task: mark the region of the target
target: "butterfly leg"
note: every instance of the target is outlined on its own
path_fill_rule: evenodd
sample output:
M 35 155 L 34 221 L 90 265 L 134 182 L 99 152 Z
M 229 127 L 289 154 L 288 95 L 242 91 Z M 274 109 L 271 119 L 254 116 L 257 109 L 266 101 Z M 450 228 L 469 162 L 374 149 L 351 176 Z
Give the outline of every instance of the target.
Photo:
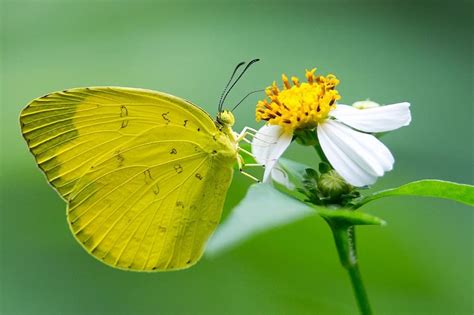
M 250 164 L 245 164 L 243 157 L 240 155 L 239 154 L 237 159 L 239 170 L 241 174 L 250 178 L 258 183 L 262 182 L 259 179 L 252 175 L 244 171 L 243 168 L 245 166 L 250 166 Z M 254 165 L 257 166 L 257 164 Z M 253 167 L 253 164 L 252 165 Z
M 239 133 L 235 133 L 235 141 L 238 142 L 243 141 L 247 143 L 252 144 L 252 140 L 247 138 L 247 136 L 248 136 L 253 139 L 255 138 L 260 140 L 262 142 L 269 144 L 274 144 L 274 142 L 270 142 L 265 140 L 261 138 L 257 138 L 257 130 L 250 127 L 244 127 L 244 129 Z
M 257 132 L 258 131 L 250 127 L 244 127 L 242 131 L 240 133 L 236 133 L 236 142 L 244 141 L 248 143 L 251 143 L 249 139 L 246 138 L 247 135 L 254 137 Z
M 239 156 L 242 166 L 247 167 L 265 167 L 265 165 L 260 163 L 246 163 L 241 155 L 239 155 Z M 238 147 L 238 151 L 243 153 L 251 157 L 255 160 L 256 160 L 255 156 L 249 151 L 240 147 Z
M 254 138 L 257 132 L 258 131 L 250 127 L 246 127 L 239 133 L 235 133 L 235 140 L 238 144 L 238 142 L 243 141 L 247 143 L 252 144 L 252 140 L 248 139 L 247 136 Z M 265 164 L 255 163 L 246 163 L 242 156 L 239 153 L 238 159 L 239 171 L 244 175 L 258 182 L 262 182 L 254 176 L 242 170 L 245 167 L 265 167 Z M 238 151 L 251 157 L 255 160 L 255 156 L 249 151 L 238 146 Z
M 239 153 L 237 161 L 238 160 L 239 171 L 244 175 L 258 182 L 260 182 L 261 181 L 254 176 L 244 171 L 244 167 L 263 167 L 264 169 L 265 165 L 264 164 L 256 163 L 245 163 L 245 160 Z M 244 149 L 239 147 L 238 150 L 243 153 L 255 159 L 255 156 L 250 152 Z
M 255 159 L 255 157 L 252 153 L 247 150 L 244 149 L 240 147 L 239 146 L 238 151 L 242 152 Z

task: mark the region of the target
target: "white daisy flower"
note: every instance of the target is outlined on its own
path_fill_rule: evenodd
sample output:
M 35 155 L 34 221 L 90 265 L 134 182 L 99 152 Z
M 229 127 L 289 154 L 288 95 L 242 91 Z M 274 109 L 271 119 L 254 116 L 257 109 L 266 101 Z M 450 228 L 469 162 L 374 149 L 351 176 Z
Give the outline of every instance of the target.
M 351 185 L 359 187 L 373 184 L 377 178 L 393 168 L 394 159 L 389 149 L 372 134 L 394 130 L 409 124 L 411 120 L 410 104 L 406 102 L 383 106 L 371 101 L 357 102 L 350 106 L 335 103 L 341 98 L 335 88 L 339 82 L 334 75 L 314 77 L 314 69 L 305 73 L 308 81 L 300 84 L 296 77 L 292 77 L 293 85 L 290 84 L 287 77 L 283 74 L 284 89 L 280 91 L 275 83 L 265 91 L 270 100 L 259 101 L 257 105 L 257 120 L 264 120 L 268 123 L 257 132 L 252 143 L 252 151 L 258 162 L 265 165 L 264 182 L 270 180 L 273 169 L 278 159 L 290 144 L 295 130 L 302 129 L 308 129 L 315 130 L 320 145 L 325 155 L 334 169 Z

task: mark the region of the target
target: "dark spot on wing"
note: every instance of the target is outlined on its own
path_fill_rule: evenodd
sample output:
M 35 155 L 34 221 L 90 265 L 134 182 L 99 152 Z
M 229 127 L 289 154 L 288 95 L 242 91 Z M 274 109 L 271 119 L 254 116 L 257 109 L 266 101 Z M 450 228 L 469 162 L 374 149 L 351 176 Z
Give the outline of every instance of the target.
M 157 195 L 159 194 L 160 190 L 158 184 L 154 184 L 152 189 L 154 194 Z
M 124 158 L 123 155 L 122 155 L 120 150 L 116 150 L 118 151 L 115 151 L 115 156 L 118 162 L 118 167 L 124 166 L 123 165 Z
M 126 106 L 125 105 L 121 105 L 121 110 L 120 117 L 127 117 L 128 115 L 128 110 Z
M 197 179 L 202 180 L 203 178 L 201 174 L 200 173 L 196 173 L 195 176 Z
M 126 106 L 124 105 L 121 106 L 121 110 L 120 117 L 123 118 L 128 117 L 128 110 Z M 121 124 L 121 128 L 124 128 L 128 126 L 128 119 L 124 119 Z
M 156 195 L 158 195 L 160 191 L 158 184 L 153 182 L 153 178 L 150 170 L 148 169 L 144 171 L 145 179 L 145 184 L 153 184 L 152 189 L 153 193 Z
M 180 165 L 182 164 L 178 164 L 174 165 L 174 167 L 175 171 L 179 174 L 180 173 L 182 173 L 183 169 L 184 168 Z
M 177 150 L 175 148 L 172 148 L 171 152 L 170 150 L 170 154 L 177 154 Z
M 153 179 L 151 173 L 149 169 L 148 169 L 144 171 L 145 178 L 145 182 L 146 184 L 150 183 Z
M 188 120 L 184 120 L 184 122 L 183 126 L 186 127 L 187 125 Z
M 169 112 L 165 112 L 167 113 L 162 113 L 162 115 L 163 119 L 167 122 L 165 123 L 168 124 L 172 121 L 168 118 Z

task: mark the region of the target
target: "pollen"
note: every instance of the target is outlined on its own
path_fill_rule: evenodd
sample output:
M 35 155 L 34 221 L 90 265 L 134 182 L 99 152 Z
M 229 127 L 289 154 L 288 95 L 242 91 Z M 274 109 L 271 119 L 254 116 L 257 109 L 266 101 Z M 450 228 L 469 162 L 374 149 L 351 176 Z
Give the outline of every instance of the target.
M 275 82 L 264 90 L 268 98 L 258 101 L 256 111 L 256 121 L 264 120 L 273 125 L 279 125 L 288 131 L 292 131 L 296 129 L 314 128 L 317 124 L 326 120 L 330 111 L 336 108 L 336 101 L 340 99 L 340 95 L 335 88 L 340 82 L 335 76 L 330 74 L 326 76 L 315 76 L 316 67 L 310 71 L 306 69 L 306 76 L 307 82 L 300 83 L 299 79 L 293 75 L 291 82 L 285 74 L 282 75 L 283 86 L 281 91 Z

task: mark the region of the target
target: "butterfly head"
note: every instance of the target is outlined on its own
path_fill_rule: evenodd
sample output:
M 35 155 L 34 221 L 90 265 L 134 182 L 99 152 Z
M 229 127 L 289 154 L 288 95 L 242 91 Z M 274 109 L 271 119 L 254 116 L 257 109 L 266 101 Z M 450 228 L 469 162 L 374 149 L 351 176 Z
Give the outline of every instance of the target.
M 224 110 L 219 112 L 216 119 L 217 123 L 224 127 L 231 127 L 234 125 L 235 121 L 234 115 L 233 115 L 231 111 L 227 110 Z

